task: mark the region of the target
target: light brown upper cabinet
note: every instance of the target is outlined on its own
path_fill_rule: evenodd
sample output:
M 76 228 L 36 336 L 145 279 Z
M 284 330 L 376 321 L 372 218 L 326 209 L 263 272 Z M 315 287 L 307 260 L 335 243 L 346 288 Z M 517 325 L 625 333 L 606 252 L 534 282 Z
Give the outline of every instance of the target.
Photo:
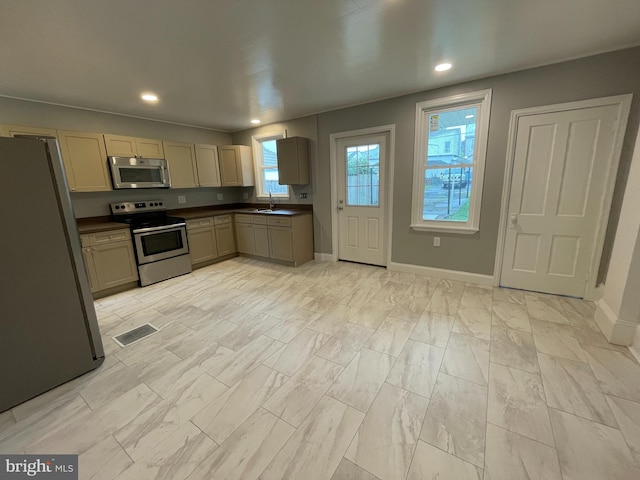
M 191 188 L 198 187 L 198 178 L 196 162 L 193 144 L 182 143 L 178 142 L 167 142 L 163 142 L 165 158 L 168 164 L 171 183 L 171 188 Z
M 279 183 L 281 185 L 306 185 L 310 183 L 309 166 L 309 143 L 308 139 L 301 137 L 290 137 L 277 140 L 277 156 Z
M 16 135 L 45 135 L 57 137 L 57 131 L 54 129 L 35 127 L 24 126 L 8 125 L 0 125 L 0 136 L 8 137 L 12 137 Z
M 195 153 L 198 179 L 200 187 L 217 187 L 221 186 L 220 171 L 218 160 L 218 146 L 198 144 L 195 147 Z
M 104 138 L 102 134 L 87 133 L 71 131 L 64 131 L 58 130 L 58 137 L 66 173 L 69 189 L 74 192 L 108 191 L 112 190 L 107 163 L 107 156 L 104 143 Z
M 105 134 L 105 143 L 108 156 L 127 156 L 131 157 L 135 156 L 147 158 L 164 158 L 163 142 L 161 140 L 151 139 Z
M 253 163 L 252 152 L 251 147 L 239 145 L 230 145 L 228 146 L 222 146 L 218 147 L 221 182 L 221 186 L 255 186 Z

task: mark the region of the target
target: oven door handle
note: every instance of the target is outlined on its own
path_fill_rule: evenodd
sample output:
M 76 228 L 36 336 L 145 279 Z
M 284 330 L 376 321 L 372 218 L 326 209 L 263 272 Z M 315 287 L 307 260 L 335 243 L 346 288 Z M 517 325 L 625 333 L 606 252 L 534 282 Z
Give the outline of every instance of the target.
M 138 229 L 134 229 L 133 232 L 135 234 L 144 233 L 174 229 L 178 229 L 186 226 L 186 222 L 181 222 L 183 223 L 178 223 L 169 225 L 161 226 L 150 227 Z

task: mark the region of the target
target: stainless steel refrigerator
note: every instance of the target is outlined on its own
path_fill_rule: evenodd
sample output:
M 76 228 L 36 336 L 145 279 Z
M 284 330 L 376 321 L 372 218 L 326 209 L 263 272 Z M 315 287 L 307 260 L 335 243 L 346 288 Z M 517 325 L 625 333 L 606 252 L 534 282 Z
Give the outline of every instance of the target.
M 81 247 L 58 145 L 56 139 L 0 138 L 0 413 L 12 407 L 98 367 L 105 358 L 95 311 L 82 256 Z

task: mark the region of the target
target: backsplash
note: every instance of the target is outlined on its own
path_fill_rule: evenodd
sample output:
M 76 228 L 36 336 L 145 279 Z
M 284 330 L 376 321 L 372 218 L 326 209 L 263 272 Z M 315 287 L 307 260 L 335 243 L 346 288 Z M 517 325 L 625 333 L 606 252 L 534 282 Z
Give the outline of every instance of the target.
M 82 218 L 103 216 L 111 214 L 109 204 L 113 202 L 144 200 L 162 200 L 168 209 L 173 209 L 228 204 L 249 201 L 243 199 L 243 191 L 250 190 L 249 188 L 225 187 L 213 188 L 163 189 L 132 189 L 103 192 L 79 193 L 70 193 L 76 218 Z M 179 203 L 178 196 L 185 196 L 186 203 Z M 222 195 L 222 200 L 218 199 L 218 195 Z

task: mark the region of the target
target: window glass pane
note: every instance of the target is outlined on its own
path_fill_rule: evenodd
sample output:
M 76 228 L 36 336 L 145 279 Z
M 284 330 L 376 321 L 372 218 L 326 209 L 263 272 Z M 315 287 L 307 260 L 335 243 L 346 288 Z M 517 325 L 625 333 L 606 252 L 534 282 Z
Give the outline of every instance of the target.
M 270 140 L 266 140 L 261 142 L 262 148 L 262 154 L 263 166 L 268 167 L 277 167 L 277 146 L 275 138 Z
M 346 157 L 347 205 L 354 206 L 379 206 L 379 159 L 380 145 L 378 144 L 347 147 L 345 153 Z
M 428 129 L 427 167 L 439 167 L 448 165 L 473 164 L 476 127 L 477 107 L 465 107 L 448 111 L 429 114 Z
M 277 168 L 273 169 L 268 169 L 264 168 L 263 171 L 263 178 L 264 192 L 267 196 L 270 192 L 275 195 L 282 194 L 286 195 L 288 192 L 286 185 L 280 185 L 278 182 L 278 172 Z
M 471 182 L 473 175 L 473 167 L 465 167 L 461 168 L 434 168 L 425 170 L 425 179 L 423 220 L 433 220 L 463 222 L 467 222 L 469 218 L 469 201 L 471 197 Z

